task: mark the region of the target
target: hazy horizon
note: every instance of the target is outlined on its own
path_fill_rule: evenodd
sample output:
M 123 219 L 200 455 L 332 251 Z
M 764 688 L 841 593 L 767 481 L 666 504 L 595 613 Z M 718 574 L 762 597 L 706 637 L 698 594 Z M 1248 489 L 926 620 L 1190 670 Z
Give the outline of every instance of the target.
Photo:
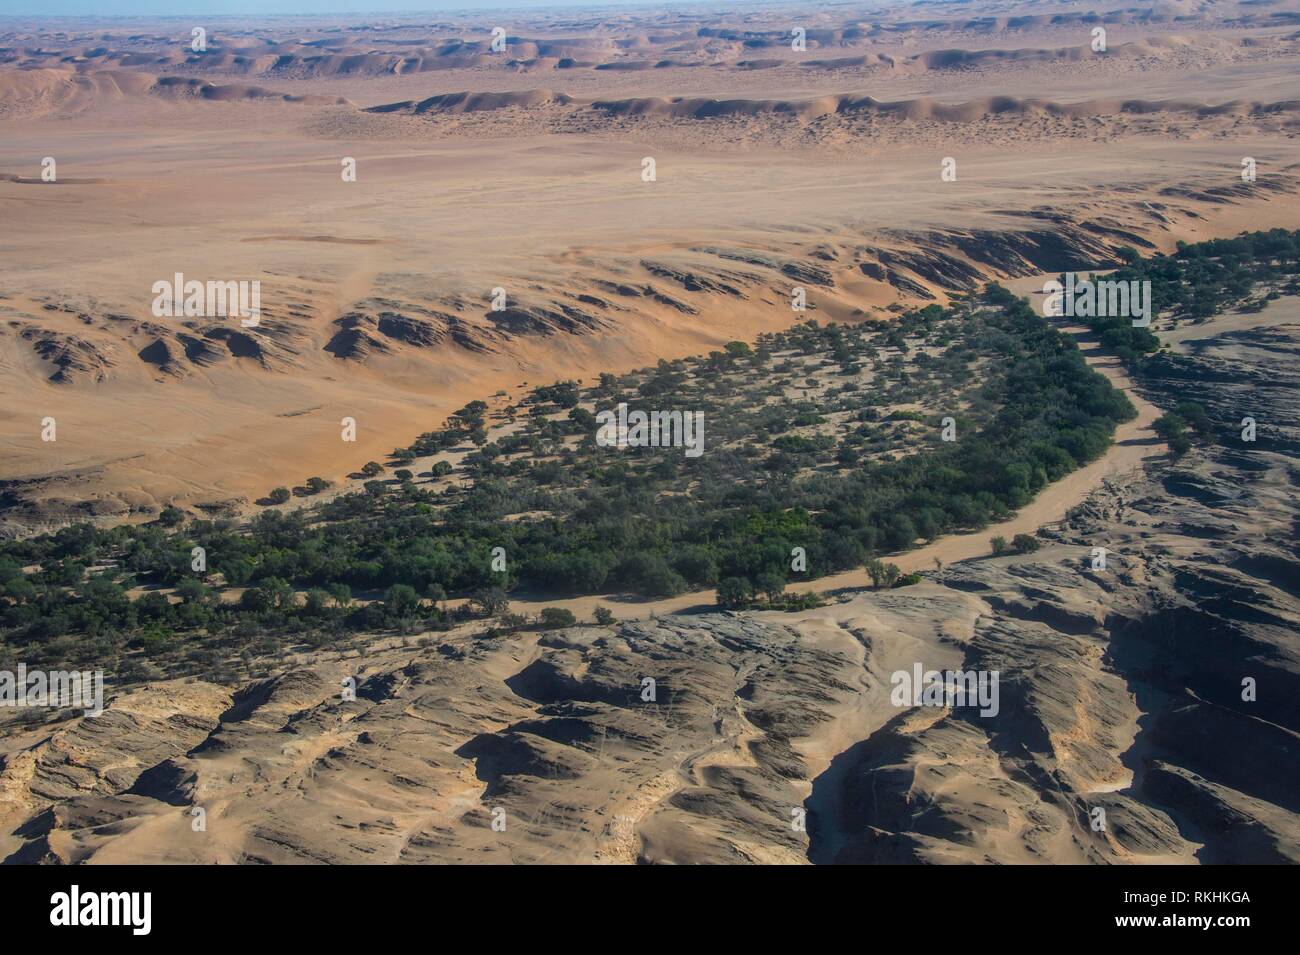
M 0 16 L 159 17 L 315 15 L 445 13 L 490 9 L 499 10 L 581 7 L 648 6 L 646 0 L 501 0 L 452 0 L 442 3 L 425 0 L 266 0 L 197 0 L 193 3 L 179 4 L 161 0 L 54 0 L 48 3 L 35 0 L 0 0 Z M 671 4 L 693 3 L 697 0 L 664 0 Z M 758 0 L 738 0 L 741 5 L 753 4 Z

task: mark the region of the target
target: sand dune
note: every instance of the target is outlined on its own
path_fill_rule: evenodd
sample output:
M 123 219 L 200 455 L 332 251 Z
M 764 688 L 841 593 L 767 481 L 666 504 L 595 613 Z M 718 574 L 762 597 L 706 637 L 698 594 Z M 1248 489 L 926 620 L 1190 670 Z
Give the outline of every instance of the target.
M 1165 113 L 1199 116 L 1253 116 L 1297 112 L 1300 99 L 1271 102 L 1230 101 L 1214 104 L 1186 100 L 1106 99 L 1069 102 L 995 95 L 960 103 L 947 103 L 927 97 L 893 102 L 880 101 L 871 96 L 847 93 L 804 100 L 643 97 L 615 100 L 585 99 L 546 88 L 497 92 L 459 91 L 368 107 L 365 112 L 411 114 L 474 113 L 508 109 L 530 110 L 545 107 L 589 108 L 614 117 L 640 117 L 700 120 L 727 117 L 760 117 L 769 114 L 809 121 L 830 115 L 871 115 L 908 120 L 977 123 L 993 116 L 1039 114 L 1072 118 Z M 308 105 L 353 105 L 344 97 L 281 93 L 261 87 L 236 84 L 215 84 L 193 78 L 122 71 L 77 72 L 45 69 L 0 72 L 0 117 L 25 118 L 83 112 L 127 98 L 145 96 L 218 102 L 271 100 Z
M 160 77 L 149 73 L 111 70 L 82 72 L 52 69 L 37 69 L 17 71 L 0 71 L 0 118 L 11 119 L 73 114 L 98 109 L 124 99 L 147 96 L 156 96 L 171 99 L 187 98 L 220 102 L 271 100 L 309 105 L 350 105 L 344 97 L 337 97 L 280 93 L 260 87 L 232 84 L 215 84 L 193 78 L 169 76 Z
M 494 93 L 482 93 L 460 92 L 441 94 L 416 102 L 408 101 L 372 107 L 367 111 L 379 113 L 405 112 L 416 114 L 431 112 L 468 113 L 509 108 L 532 108 L 555 105 L 568 105 L 574 101 L 572 97 L 549 90 L 539 89 L 535 90 Z
M 1300 111 L 1300 99 L 1271 102 L 1230 101 L 1214 104 L 1185 100 L 1103 99 L 1068 102 L 1007 96 L 990 96 L 959 103 L 942 102 L 928 97 L 886 103 L 867 95 L 845 94 L 802 100 L 725 99 L 674 97 L 641 97 L 617 100 L 587 100 L 546 89 L 534 89 L 495 93 L 472 93 L 465 91 L 441 94 L 418 101 L 404 101 L 367 108 L 370 113 L 434 114 L 474 113 L 508 109 L 531 110 L 554 107 L 569 107 L 574 111 L 589 109 L 610 117 L 685 120 L 776 117 L 791 118 L 807 123 L 827 116 L 876 117 L 901 120 L 977 124 L 994 117 L 1022 117 L 1031 115 L 1068 118 L 1139 116 L 1166 114 L 1194 117 L 1238 116 L 1243 117 L 1275 116 Z
M 1246 115 L 1295 111 L 1300 109 L 1300 100 L 1266 103 L 1229 102 L 1215 105 L 1186 101 L 1098 100 L 1070 103 L 1010 97 L 989 97 L 958 104 L 943 103 L 927 98 L 883 103 L 871 97 L 847 95 L 802 101 L 770 100 L 735 100 L 646 98 L 616 101 L 595 101 L 592 107 L 619 116 L 646 116 L 700 119 L 729 116 L 756 116 L 769 113 L 793 115 L 806 121 L 832 114 L 875 114 L 909 120 L 938 120 L 946 122 L 974 123 L 1002 114 L 1042 113 L 1067 117 L 1109 116 L 1123 114 L 1182 113 L 1198 115 Z

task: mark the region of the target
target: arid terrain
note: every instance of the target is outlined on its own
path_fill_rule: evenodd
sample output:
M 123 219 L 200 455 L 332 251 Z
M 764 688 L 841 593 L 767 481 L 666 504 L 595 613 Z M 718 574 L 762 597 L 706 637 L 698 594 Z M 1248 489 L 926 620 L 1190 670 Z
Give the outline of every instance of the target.
M 337 505 L 368 485 L 367 461 L 415 470 L 400 486 L 454 497 L 478 448 L 511 438 L 537 385 L 599 381 L 760 340 L 800 323 L 894 323 L 928 305 L 964 308 L 992 281 L 1041 306 L 1043 280 L 1244 232 L 1300 226 L 1300 1 L 1162 0 L 1149 4 L 986 2 L 706 5 L 351 17 L 0 20 L 0 537 L 21 541 L 83 521 L 99 527 L 262 515 Z M 1300 303 L 1294 284 L 1195 322 L 1159 321 L 1140 377 L 1080 321 L 1054 325 L 1133 407 L 1108 448 L 992 520 L 887 550 L 909 586 L 881 589 L 861 564 L 788 584 L 809 608 L 719 610 L 721 581 L 656 597 L 597 589 L 509 594 L 520 621 L 549 607 L 574 613 L 578 625 L 544 628 L 459 620 L 432 631 L 382 627 L 340 642 L 239 636 L 238 648 L 182 667 L 111 672 L 104 714 L 0 715 L 0 860 L 13 863 L 1300 863 L 1300 509 Z M 927 452 L 922 417 L 946 412 L 903 391 L 943 356 L 934 337 L 896 345 L 852 384 L 889 386 L 883 421 L 900 421 L 881 457 Z M 896 703 L 890 675 L 914 667 L 1001 673 L 998 713 Z M 260 282 L 261 315 L 158 314 L 155 282 Z M 1259 441 L 1210 440 L 1173 455 L 1156 421 L 1192 401 L 1228 436 L 1248 414 L 1259 422 Z M 479 399 L 490 414 L 483 441 L 400 454 Z M 829 401 L 834 374 L 779 350 L 802 381 L 772 403 Z M 223 571 L 212 604 L 249 605 L 246 583 Z M 990 556 L 990 538 L 1037 534 L 1038 550 Z M 153 631 L 123 654 L 184 653 Z M 152 581 L 130 592 L 177 604 L 181 588 Z M 421 592 L 441 616 L 474 598 Z M 828 426 L 841 441 L 862 420 L 846 411 Z M 988 355 L 972 346 L 971 404 Z M 577 438 L 531 463 L 572 460 Z M 287 607 L 311 596 L 287 571 Z M 0 629 L 0 662 L 18 652 Z M 512 523 L 551 515 L 508 510 Z
M 0 434 L 3 522 L 18 532 L 74 518 L 145 520 L 170 502 L 196 513 L 247 513 L 269 488 L 319 475 L 332 482 L 439 422 L 468 399 L 531 383 L 635 367 L 790 325 L 792 286 L 805 287 L 811 312 L 838 321 L 948 295 L 972 280 L 1055 270 L 1064 258 L 1105 259 L 1119 244 L 1149 248 L 1291 222 L 1300 181 L 1297 129 L 1300 14 L 1292 3 L 1178 3 L 1132 8 L 997 4 L 844 8 L 587 12 L 508 23 L 404 17 L 357 23 L 301 20 L 101 23 L 0 21 L 0 255 Z M 254 332 L 229 320 L 156 317 L 152 285 L 178 274 L 200 281 L 261 281 L 262 322 Z M 339 441 L 342 417 L 356 419 L 356 442 Z M 1256 160 L 1258 179 L 1242 183 L 1242 158 Z M 206 52 L 191 50 L 193 28 L 206 28 Z M 490 49 L 495 26 L 507 31 L 504 52 Z M 44 418 L 57 422 L 57 441 L 42 440 Z M 804 51 L 791 50 L 794 27 L 806 31 Z M 505 291 L 506 310 L 492 311 L 493 289 Z M 1105 53 L 1093 52 L 1095 28 L 1105 29 Z M 943 160 L 954 160 L 955 182 L 941 179 Z M 344 181 L 344 159 L 355 159 L 355 181 Z M 654 159 L 654 181 L 643 181 L 643 159 Z
M 374 640 L 366 651 L 291 658 L 279 675 L 233 688 L 187 679 L 122 691 L 101 717 L 13 730 L 0 744 L 0 850 L 10 862 L 701 862 L 1294 863 L 1300 860 L 1300 807 L 1294 785 L 1300 680 L 1300 562 L 1295 551 L 1300 435 L 1296 349 L 1300 347 L 1300 315 L 1292 298 L 1259 315 L 1209 322 L 1170 351 L 1166 398 L 1184 394 L 1189 379 L 1229 417 L 1247 402 L 1266 411 L 1268 436 L 1257 444 L 1197 451 L 1174 466 L 1162 457 L 1107 478 L 1067 519 L 1047 527 L 1037 554 L 963 561 L 896 593 L 842 590 L 830 605 L 810 611 L 682 614 L 536 634 L 485 637 L 480 629 L 423 642 Z M 1002 672 L 1000 712 L 989 720 L 966 710 L 895 707 L 888 675 L 916 661 L 935 668 L 988 667 Z M 1096 545 L 1110 550 L 1107 571 L 1088 569 Z M 1240 701 L 1246 676 L 1258 684 L 1257 703 Z M 356 679 L 356 701 L 341 700 L 340 680 Z M 657 700 L 642 701 L 644 678 L 657 681 Z M 195 806 L 206 810 L 206 832 L 192 830 Z M 1103 832 L 1089 825 L 1098 807 L 1109 819 Z M 806 811 L 806 833 L 789 824 L 798 808 Z M 494 810 L 504 811 L 505 831 L 491 828 Z

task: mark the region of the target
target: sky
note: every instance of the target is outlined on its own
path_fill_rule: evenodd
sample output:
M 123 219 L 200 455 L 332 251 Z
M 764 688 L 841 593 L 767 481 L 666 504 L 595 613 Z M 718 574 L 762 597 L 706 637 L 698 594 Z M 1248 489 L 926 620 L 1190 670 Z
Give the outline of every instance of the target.
M 41 16 L 158 16 L 249 15 L 323 13 L 328 14 L 466 10 L 496 8 L 644 5 L 648 0 L 0 0 L 0 15 Z

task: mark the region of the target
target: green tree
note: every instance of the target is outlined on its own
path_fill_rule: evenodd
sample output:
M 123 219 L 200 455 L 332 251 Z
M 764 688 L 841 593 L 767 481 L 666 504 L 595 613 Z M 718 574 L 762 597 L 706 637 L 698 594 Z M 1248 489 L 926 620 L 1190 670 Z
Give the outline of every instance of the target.
M 1187 431 L 1188 425 L 1187 421 L 1179 414 L 1171 412 L 1163 415 L 1153 423 L 1153 429 L 1169 446 L 1171 455 L 1176 459 L 1181 457 L 1191 450 L 1192 443 Z
M 392 617 L 399 618 L 405 618 L 413 615 L 419 609 L 420 599 L 414 588 L 406 584 L 395 584 L 386 590 L 383 602 L 385 611 Z
M 181 580 L 176 587 L 176 593 L 185 603 L 202 603 L 208 595 L 208 589 L 198 578 L 188 577 Z
M 764 572 L 759 574 L 755 581 L 755 590 L 765 596 L 769 602 L 776 602 L 784 595 L 787 582 L 781 575 L 771 572 Z
M 326 612 L 329 596 L 328 592 L 320 588 L 312 588 L 307 591 L 305 598 L 304 612 L 311 616 L 321 616 Z
M 1205 408 L 1197 402 L 1180 402 L 1173 411 L 1184 420 L 1189 428 L 1202 440 L 1207 440 L 1213 437 L 1214 431 L 1213 422 Z
M 737 610 L 746 608 L 752 600 L 753 594 L 752 586 L 747 579 L 739 577 L 729 577 L 722 580 L 717 587 L 717 603 L 720 608 Z

